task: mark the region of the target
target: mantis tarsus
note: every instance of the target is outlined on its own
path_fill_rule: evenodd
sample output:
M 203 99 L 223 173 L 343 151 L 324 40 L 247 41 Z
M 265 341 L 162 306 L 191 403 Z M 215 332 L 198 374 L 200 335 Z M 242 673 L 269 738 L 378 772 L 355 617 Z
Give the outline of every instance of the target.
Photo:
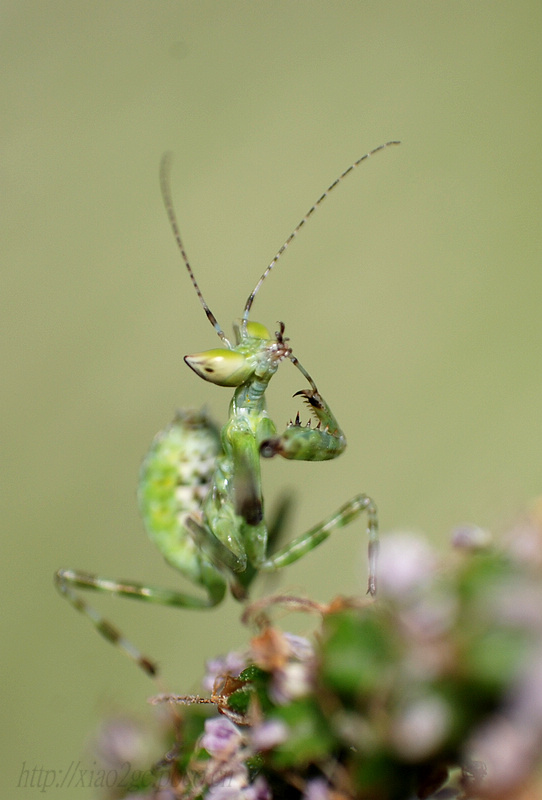
M 270 555 L 267 551 L 269 534 L 264 515 L 260 468 L 260 459 L 279 455 L 287 459 L 317 461 L 332 459 L 344 452 L 347 440 L 331 410 L 319 392 L 312 378 L 293 354 L 281 322 L 273 338 L 262 324 L 248 320 L 256 294 L 279 258 L 326 197 L 356 167 L 372 155 L 399 142 L 391 141 L 363 155 L 334 181 L 300 221 L 265 270 L 247 299 L 241 321 L 234 326 L 235 344 L 230 343 L 204 299 L 185 252 L 173 208 L 170 190 L 170 156 L 163 157 L 160 174 L 162 193 L 169 220 L 184 263 L 204 311 L 224 346 L 185 357 L 185 363 L 205 381 L 234 388 L 228 419 L 221 430 L 201 411 L 180 411 L 172 424 L 156 437 L 142 465 L 138 490 L 139 505 L 146 529 L 167 562 L 205 591 L 205 597 L 127 581 L 110 580 L 84 572 L 68 569 L 59 570 L 54 577 L 58 589 L 76 609 L 86 614 L 104 637 L 114 643 L 152 676 L 157 668 L 81 597 L 77 589 L 90 589 L 167 605 L 201 609 L 215 606 L 223 599 L 228 583 L 235 598 L 244 599 L 257 572 L 272 571 L 292 563 L 317 546 L 335 530 L 343 527 L 365 512 L 367 519 L 369 577 L 368 594 L 375 595 L 378 540 L 377 510 L 373 501 L 366 493 L 355 496 L 326 519 Z M 299 413 L 280 436 L 266 409 L 265 391 L 282 360 L 290 360 L 307 381 L 309 387 L 297 392 L 317 420 L 316 427 L 300 425 Z

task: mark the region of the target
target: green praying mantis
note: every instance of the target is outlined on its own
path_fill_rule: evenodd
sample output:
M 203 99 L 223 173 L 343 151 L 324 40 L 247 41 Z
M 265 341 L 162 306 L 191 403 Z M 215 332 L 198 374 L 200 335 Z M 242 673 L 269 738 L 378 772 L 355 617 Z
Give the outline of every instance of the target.
M 80 596 L 79 590 L 93 590 L 165 605 L 196 609 L 211 608 L 223 600 L 228 584 L 235 599 L 246 599 L 250 585 L 258 573 L 277 570 L 300 559 L 334 532 L 366 513 L 368 542 L 368 594 L 375 595 L 378 546 L 377 506 L 367 494 L 358 494 L 323 521 L 269 555 L 270 529 L 265 519 L 261 477 L 261 459 L 279 455 L 288 460 L 323 461 L 338 457 L 346 447 L 345 435 L 312 378 L 293 353 L 282 322 L 273 337 L 262 324 L 249 320 L 253 302 L 263 283 L 293 239 L 333 189 L 360 164 L 378 152 L 399 142 L 391 141 L 368 152 L 346 169 L 327 189 L 312 206 L 275 255 L 248 296 L 241 320 L 234 326 L 235 344 L 226 336 L 203 297 L 187 257 L 177 223 L 170 191 L 170 155 L 163 156 L 160 173 L 162 196 L 181 256 L 203 309 L 224 346 L 184 357 L 186 364 L 205 381 L 234 389 L 227 421 L 220 430 L 204 411 L 184 410 L 154 440 L 141 468 L 138 493 L 139 505 L 145 528 L 167 563 L 204 591 L 204 595 L 190 594 L 129 581 L 110 580 L 78 570 L 60 569 L 54 577 L 58 590 L 78 610 L 86 615 L 104 638 L 117 645 L 147 673 L 154 676 L 158 668 Z M 265 393 L 269 383 L 284 360 L 290 361 L 300 372 L 309 386 L 296 393 L 308 406 L 317 423 L 302 425 L 298 414 L 280 435 L 267 411 Z

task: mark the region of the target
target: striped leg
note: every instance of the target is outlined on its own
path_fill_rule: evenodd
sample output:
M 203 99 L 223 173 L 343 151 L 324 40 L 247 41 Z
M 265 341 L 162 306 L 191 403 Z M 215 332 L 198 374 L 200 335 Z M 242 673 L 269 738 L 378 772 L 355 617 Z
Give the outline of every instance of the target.
M 207 598 L 199 598 L 174 591 L 132 582 L 116 581 L 103 578 L 81 571 L 62 569 L 55 574 L 55 584 L 60 592 L 73 607 L 88 617 L 100 634 L 107 640 L 117 646 L 147 674 L 154 677 L 157 673 L 157 666 L 153 661 L 145 656 L 110 623 L 97 611 L 83 599 L 76 589 L 93 590 L 165 605 L 197 609 L 211 608 L 223 600 L 226 586 L 225 582 L 216 581 L 209 589 Z
M 376 505 L 370 497 L 365 494 L 360 494 L 353 498 L 327 519 L 293 540 L 268 558 L 257 565 L 262 571 L 270 571 L 281 568 L 294 562 L 323 542 L 332 532 L 345 526 L 359 517 L 364 511 L 367 515 L 367 532 L 369 540 L 368 549 L 368 593 L 373 597 L 376 592 L 376 571 L 378 551 L 378 525 Z

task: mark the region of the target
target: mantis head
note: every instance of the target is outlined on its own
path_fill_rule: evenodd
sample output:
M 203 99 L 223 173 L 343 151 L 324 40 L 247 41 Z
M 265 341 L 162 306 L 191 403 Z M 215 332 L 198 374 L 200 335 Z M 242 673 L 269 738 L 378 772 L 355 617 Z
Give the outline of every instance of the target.
M 284 325 L 280 322 L 280 331 L 276 333 L 276 338 L 272 339 L 267 329 L 259 323 L 249 321 L 249 315 L 255 298 L 264 280 L 301 229 L 333 189 L 359 165 L 373 155 L 391 145 L 400 144 L 396 141 L 390 141 L 363 155 L 343 172 L 316 201 L 286 240 L 262 274 L 246 301 L 242 319 L 235 329 L 237 343 L 233 346 L 225 335 L 216 318 L 205 301 L 188 260 L 181 238 L 174 210 L 170 185 L 171 153 L 166 153 L 162 159 L 160 171 L 160 180 L 163 199 L 177 244 L 195 290 L 206 315 L 225 347 L 185 356 L 185 363 L 203 379 L 221 386 L 237 387 L 248 381 L 259 371 L 263 374 L 267 369 L 273 372 L 280 361 L 287 356 L 306 376 L 313 386 L 312 381 L 285 343 L 283 336 Z
M 185 363 L 206 381 L 222 386 L 237 387 L 247 382 L 257 373 L 262 375 L 268 371 L 270 364 L 272 373 L 278 362 L 291 355 L 291 349 L 285 344 L 288 340 L 283 337 L 284 327 L 282 322 L 274 340 L 272 339 L 267 328 L 260 323 L 247 321 L 248 323 L 235 326 L 237 345 L 231 349 L 217 348 L 184 357 Z

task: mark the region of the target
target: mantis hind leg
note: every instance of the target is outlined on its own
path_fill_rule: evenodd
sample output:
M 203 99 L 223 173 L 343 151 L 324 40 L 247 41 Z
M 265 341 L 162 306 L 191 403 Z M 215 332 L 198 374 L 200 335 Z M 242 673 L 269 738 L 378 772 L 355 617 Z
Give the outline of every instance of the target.
M 368 593 L 373 597 L 376 592 L 376 569 L 378 550 L 378 524 L 376 504 L 367 494 L 359 494 L 346 503 L 332 515 L 308 531 L 293 540 L 269 557 L 260 562 L 257 566 L 261 571 L 272 571 L 288 565 L 296 561 L 316 547 L 327 538 L 334 531 L 344 527 L 356 519 L 365 512 L 367 516 L 368 552 Z
M 210 608 L 220 603 L 224 596 L 226 587 L 225 581 L 218 577 L 207 588 L 208 597 L 204 598 L 189 595 L 175 591 L 133 582 L 111 580 L 77 570 L 61 569 L 55 573 L 55 584 L 63 597 L 77 610 L 86 616 L 105 639 L 118 647 L 148 675 L 153 676 L 157 675 L 157 666 L 153 661 L 145 656 L 113 625 L 108 621 L 95 609 L 83 599 L 77 590 L 92 590 L 170 606 L 198 609 Z

